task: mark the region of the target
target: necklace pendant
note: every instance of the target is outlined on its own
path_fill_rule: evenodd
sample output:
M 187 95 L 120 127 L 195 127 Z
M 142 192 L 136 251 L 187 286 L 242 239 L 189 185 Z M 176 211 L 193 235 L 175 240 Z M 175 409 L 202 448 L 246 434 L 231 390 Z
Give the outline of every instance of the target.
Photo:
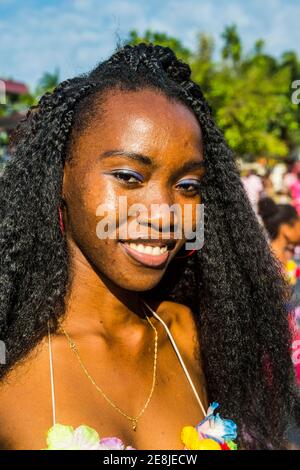
M 136 431 L 137 427 L 137 421 L 134 421 L 133 424 L 133 430 Z

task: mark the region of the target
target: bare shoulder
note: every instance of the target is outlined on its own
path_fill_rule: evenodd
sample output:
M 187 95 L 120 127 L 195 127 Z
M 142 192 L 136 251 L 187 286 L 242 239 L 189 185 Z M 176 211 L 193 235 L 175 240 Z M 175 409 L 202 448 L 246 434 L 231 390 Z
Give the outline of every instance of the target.
M 31 411 L 39 407 L 42 401 L 43 394 L 48 397 L 47 388 L 42 386 L 45 382 L 45 378 L 47 371 L 44 363 L 42 359 L 43 353 L 43 344 L 39 344 L 27 357 L 17 363 L 0 381 L 0 449 L 8 449 L 13 448 L 14 437 L 19 435 L 20 423 L 29 423 L 31 418 Z M 41 390 L 40 397 L 37 396 L 37 390 Z
M 20 359 L 8 372 L 0 382 L 0 390 L 3 393 L 13 387 L 23 387 L 25 382 L 29 381 L 29 378 L 33 376 L 40 366 L 40 362 L 43 358 L 45 350 L 46 342 L 46 338 L 43 338 L 25 357 Z
M 158 308 L 158 312 L 164 313 L 167 319 L 173 327 L 177 326 L 182 327 L 182 330 L 191 328 L 194 331 L 196 331 L 196 326 L 193 313 L 191 309 L 187 306 L 183 304 L 171 301 L 163 301 Z
M 200 341 L 194 314 L 192 310 L 187 305 L 169 301 L 164 301 L 159 307 L 159 311 L 166 319 L 170 325 L 170 330 L 183 357 L 185 362 L 200 393 L 201 398 L 207 409 L 208 405 L 207 386 L 203 366 Z
M 162 313 L 167 320 L 170 326 L 170 330 L 184 351 L 192 351 L 194 360 L 200 360 L 200 347 L 196 324 L 192 310 L 186 305 L 170 301 L 163 301 L 159 306 L 158 313 Z

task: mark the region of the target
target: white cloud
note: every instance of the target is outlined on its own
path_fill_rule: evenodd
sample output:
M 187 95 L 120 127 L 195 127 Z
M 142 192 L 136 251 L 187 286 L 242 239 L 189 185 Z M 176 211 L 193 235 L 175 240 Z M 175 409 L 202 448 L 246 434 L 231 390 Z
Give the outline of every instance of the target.
M 101 60 L 107 57 L 115 48 L 118 38 L 124 39 L 131 28 L 143 33 L 147 28 L 168 33 L 181 39 L 186 46 L 195 47 L 196 35 L 200 30 L 215 36 L 217 48 L 221 45 L 220 35 L 225 25 L 237 23 L 246 51 L 251 48 L 255 40 L 261 37 L 265 39 L 267 48 L 271 53 L 278 54 L 287 49 L 295 49 L 300 53 L 299 25 L 300 4 L 293 0 L 253 0 L 249 2 L 234 0 L 213 0 L 209 2 L 200 0 L 149 0 L 145 3 L 138 0 L 67 0 L 45 4 L 43 1 L 38 2 L 39 8 L 31 8 L 35 0 L 18 3 L 9 23 L 2 18 L 0 22 L 1 37 L 0 48 L 0 75 L 10 75 L 34 85 L 45 71 L 53 71 L 56 67 L 60 68 L 62 79 L 88 70 Z M 12 0 L 0 0 L 0 7 L 7 3 L 7 11 Z

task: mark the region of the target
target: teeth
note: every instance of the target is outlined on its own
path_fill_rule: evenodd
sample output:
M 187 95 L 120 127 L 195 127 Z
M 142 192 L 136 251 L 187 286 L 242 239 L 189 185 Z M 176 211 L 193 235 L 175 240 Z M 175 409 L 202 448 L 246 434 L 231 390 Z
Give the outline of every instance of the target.
M 125 242 L 125 244 L 129 246 L 132 249 L 141 253 L 157 256 L 158 255 L 160 255 L 166 252 L 167 250 L 167 246 L 159 247 L 158 246 L 152 247 L 154 246 L 140 244 L 130 243 Z

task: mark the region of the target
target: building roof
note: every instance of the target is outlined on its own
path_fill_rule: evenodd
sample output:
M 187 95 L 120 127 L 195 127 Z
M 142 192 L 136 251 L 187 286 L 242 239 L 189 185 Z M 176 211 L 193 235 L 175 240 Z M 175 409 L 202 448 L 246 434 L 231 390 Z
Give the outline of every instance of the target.
M 2 79 L 0 78 L 1 81 L 4 82 L 5 88 L 6 93 L 15 94 L 19 95 L 28 93 L 29 92 L 29 88 L 24 83 L 18 82 L 11 80 Z

